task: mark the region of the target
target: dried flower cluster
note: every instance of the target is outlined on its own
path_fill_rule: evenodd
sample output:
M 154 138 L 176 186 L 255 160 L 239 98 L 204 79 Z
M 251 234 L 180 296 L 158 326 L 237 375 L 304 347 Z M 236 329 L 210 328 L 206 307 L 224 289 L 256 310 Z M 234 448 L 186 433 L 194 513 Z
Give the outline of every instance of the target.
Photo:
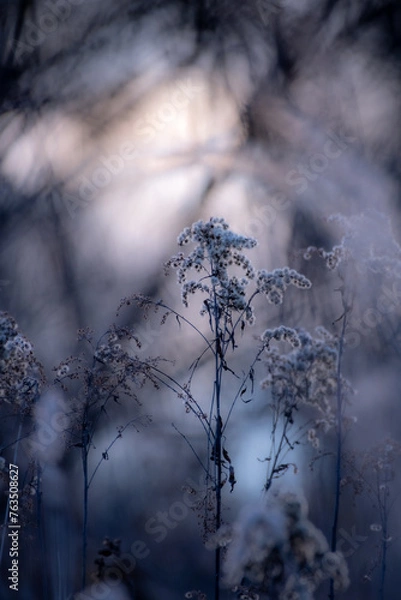
M 284 293 L 289 285 L 304 289 L 309 288 L 312 282 L 296 271 L 287 267 L 269 272 L 263 269 L 256 272 L 249 260 L 241 250 L 254 248 L 257 243 L 255 239 L 233 233 L 223 218 L 212 218 L 207 222 L 199 221 L 184 230 L 178 237 L 178 245 L 183 246 L 191 242 L 197 245 L 187 257 L 182 252 L 172 257 L 166 264 L 166 269 L 172 267 L 177 269 L 178 282 L 182 285 L 182 300 L 184 305 L 188 307 L 188 296 L 199 290 L 210 296 L 205 302 L 200 314 L 210 314 L 210 311 L 217 311 L 230 319 L 233 312 L 244 313 L 245 320 L 252 324 L 254 320 L 254 314 L 250 301 L 256 293 L 263 293 L 271 304 L 282 304 Z M 256 289 L 250 299 L 246 299 L 246 289 L 251 280 L 255 280 Z M 237 267 L 244 271 L 244 276 L 230 275 L 228 271 L 229 267 Z M 199 280 L 187 279 L 189 271 L 193 269 L 202 276 Z
M 341 241 L 329 251 L 312 246 L 308 247 L 304 253 L 304 258 L 309 261 L 314 253 L 324 259 L 328 268 L 332 270 L 336 269 L 344 262 L 353 262 L 356 270 L 359 274 L 368 272 L 400 278 L 401 274 L 401 247 L 395 239 L 390 219 L 380 211 L 370 210 L 365 213 L 351 216 L 345 216 L 341 214 L 336 214 L 329 217 L 328 221 L 338 225 L 342 233 Z
M 152 369 L 159 363 L 158 359 L 152 359 L 142 360 L 128 351 L 129 343 L 133 340 L 137 342 L 135 335 L 127 328 L 112 326 L 96 344 L 92 344 L 92 338 L 91 334 L 79 335 L 79 339 L 88 342 L 90 346 L 90 351 L 88 355 L 83 354 L 77 357 L 69 357 L 54 369 L 57 376 L 55 381 L 71 398 L 69 405 L 71 421 L 70 428 L 67 433 L 70 445 L 80 447 L 91 441 L 94 432 L 89 424 L 93 419 L 96 424 L 97 419 L 101 413 L 106 414 L 106 408 L 111 402 L 120 403 L 125 399 L 133 400 L 140 406 L 138 392 L 149 380 L 156 389 L 160 384 Z
M 247 583 L 254 589 L 267 593 L 270 600 L 312 600 L 314 591 L 324 579 L 334 579 L 335 589 L 345 589 L 349 583 L 347 566 L 342 554 L 330 552 L 328 544 L 323 534 L 308 520 L 306 505 L 291 493 L 277 497 L 268 504 L 244 511 L 234 526 L 232 532 L 232 541 L 228 548 L 225 564 L 225 575 L 227 584 L 231 586 Z
M 269 375 L 261 382 L 262 388 L 270 388 L 274 405 L 281 403 L 284 407 L 284 413 L 288 418 L 288 409 L 292 410 L 302 404 L 310 405 L 319 411 L 319 416 L 315 422 L 315 426 L 326 432 L 335 424 L 335 414 L 333 408 L 333 401 L 337 388 L 337 373 L 338 343 L 337 338 L 321 327 L 317 328 L 317 337 L 313 337 L 307 332 L 301 329 L 296 331 L 281 326 L 276 330 L 268 330 L 263 334 L 262 339 L 266 345 L 266 368 Z M 294 346 L 293 350 L 286 354 L 282 354 L 275 348 L 270 348 L 266 342 L 272 339 L 280 340 L 287 339 Z M 317 448 L 318 442 L 315 429 L 309 431 L 308 440 Z M 343 378 L 343 393 L 352 391 L 348 382 Z
M 284 293 L 289 285 L 302 289 L 307 289 L 311 287 L 311 282 L 303 275 L 292 269 L 287 267 L 280 269 L 275 269 L 271 273 L 263 269 L 258 271 L 256 280 L 258 291 L 266 295 L 269 302 L 273 304 L 281 304 L 283 301 Z
M 254 270 L 248 258 L 242 253 L 243 249 L 253 248 L 258 243 L 254 239 L 233 233 L 223 218 L 212 218 L 207 222 L 198 221 L 184 230 L 179 236 L 177 242 L 181 247 L 191 242 L 196 244 L 194 250 L 186 257 L 182 252 L 170 259 L 166 264 L 166 268 L 172 267 L 177 269 L 178 282 L 182 285 L 182 300 L 184 305 L 188 307 L 188 295 L 198 290 L 202 291 L 209 295 L 213 302 L 210 306 L 210 300 L 205 301 L 205 306 L 202 310 L 203 315 L 209 310 L 218 310 L 222 314 L 230 314 L 235 311 L 245 311 L 245 317 L 248 321 L 252 321 L 253 313 L 246 300 L 246 287 L 250 280 L 254 278 Z M 236 266 L 242 269 L 245 273 L 244 277 L 230 276 L 227 269 L 231 266 Z M 187 280 L 188 272 L 193 269 L 203 276 L 198 280 Z
M 309 246 L 305 251 L 303 256 L 305 260 L 310 260 L 314 254 L 316 254 L 325 260 L 326 265 L 329 270 L 333 270 L 337 268 L 341 262 L 347 255 L 347 253 L 343 245 L 335 245 L 331 251 L 325 251 L 322 247 L 318 248 L 314 246 Z
M 44 381 L 43 371 L 41 366 L 34 356 L 32 345 L 23 335 L 19 333 L 17 323 L 8 313 L 0 312 L 0 402 L 4 401 L 11 404 L 15 409 L 24 413 L 29 413 L 35 400 L 39 397 L 40 389 Z
M 295 348 L 300 346 L 300 340 L 297 332 L 295 329 L 284 326 L 280 326 L 274 329 L 267 329 L 261 336 L 262 340 L 268 349 L 270 340 L 283 341 L 287 341 Z

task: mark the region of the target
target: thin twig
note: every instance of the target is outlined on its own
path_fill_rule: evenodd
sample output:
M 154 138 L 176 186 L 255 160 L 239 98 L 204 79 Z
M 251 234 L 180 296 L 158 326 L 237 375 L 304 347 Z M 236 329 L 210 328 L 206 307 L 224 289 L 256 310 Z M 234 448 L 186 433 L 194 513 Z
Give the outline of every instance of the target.
M 343 401 L 342 394 L 342 382 L 341 375 L 343 351 L 344 342 L 347 323 L 347 315 L 348 311 L 346 308 L 342 317 L 342 327 L 339 342 L 339 346 L 337 364 L 337 392 L 336 396 L 337 404 L 336 409 L 337 415 L 337 444 L 335 494 L 335 501 L 331 539 L 331 551 L 335 553 L 337 546 L 338 523 L 340 503 L 342 468 L 342 421 L 343 417 L 342 412 Z M 335 595 L 334 586 L 334 580 L 331 578 L 330 583 L 329 600 L 334 600 Z
M 209 476 L 208 470 L 207 469 L 196 451 L 191 443 L 185 435 L 176 427 L 174 423 L 172 423 L 172 426 L 179 434 L 185 441 L 192 451 L 197 460 L 207 476 Z

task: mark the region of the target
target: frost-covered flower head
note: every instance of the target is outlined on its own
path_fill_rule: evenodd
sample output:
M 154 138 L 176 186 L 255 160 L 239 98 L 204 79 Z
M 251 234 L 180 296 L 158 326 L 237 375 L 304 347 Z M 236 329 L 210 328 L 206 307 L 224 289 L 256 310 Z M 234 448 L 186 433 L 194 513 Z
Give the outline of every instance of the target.
M 18 330 L 18 326 L 15 320 L 11 316 L 4 312 L 0 312 L 0 402 L 5 401 L 25 411 L 29 411 L 38 394 L 39 388 L 43 381 L 43 374 L 41 366 L 34 357 L 32 345 Z
M 262 339 L 266 347 L 266 367 L 268 374 L 261 382 L 262 388 L 269 388 L 274 402 L 279 402 L 284 399 L 293 405 L 306 404 L 318 409 L 318 417 L 314 425 L 326 431 L 334 425 L 335 419 L 332 403 L 336 395 L 337 383 L 338 339 L 322 327 L 316 329 L 317 334 L 315 338 L 303 329 L 293 330 L 282 326 L 274 330 L 268 330 L 263 334 Z M 289 353 L 281 355 L 270 343 L 275 340 L 288 340 L 294 348 Z M 315 428 L 308 433 L 308 439 L 313 446 L 317 447 L 318 441 Z M 344 378 L 342 384 L 344 392 L 353 392 L 349 384 Z
M 177 269 L 178 282 L 182 285 L 182 300 L 185 306 L 188 306 L 188 295 L 198 290 L 205 292 L 213 298 L 217 305 L 215 308 L 220 311 L 245 311 L 245 317 L 250 321 L 252 317 L 252 311 L 247 309 L 247 303 L 245 290 L 250 280 L 254 278 L 254 270 L 248 258 L 243 254 L 242 250 L 253 248 L 257 243 L 255 239 L 233 233 L 223 218 L 212 218 L 207 222 L 199 221 L 184 230 L 178 237 L 178 244 L 182 246 L 192 243 L 196 244 L 195 248 L 186 256 L 182 253 L 172 257 L 166 266 Z M 234 266 L 238 267 L 244 271 L 244 277 L 229 274 L 229 268 Z M 192 269 L 203 276 L 197 280 L 188 280 L 188 274 Z M 208 305 L 205 301 L 205 308 L 201 311 L 204 315 L 208 309 Z
M 291 492 L 274 498 L 267 504 L 249 508 L 241 513 L 233 528 L 233 539 L 228 549 L 224 567 L 226 583 L 233 586 L 246 582 L 252 587 L 267 593 L 272 600 L 283 600 L 291 598 L 301 600 L 312 600 L 314 591 L 323 580 L 332 577 L 336 589 L 345 589 L 348 584 L 348 571 L 343 556 L 339 553 L 330 552 L 328 544 L 323 534 L 308 520 L 306 503 Z
M 303 275 L 292 269 L 286 267 L 282 269 L 276 269 L 272 272 L 268 272 L 263 269 L 257 272 L 257 282 L 258 290 L 266 295 L 269 302 L 273 304 L 282 304 L 284 293 L 290 285 L 302 289 L 307 289 L 311 287 L 311 282 Z
M 283 300 L 283 295 L 289 284 L 301 288 L 308 288 L 312 285 L 308 279 L 294 270 L 288 268 L 276 269 L 272 272 L 264 270 L 255 271 L 250 261 L 243 252 L 244 249 L 251 249 L 257 245 L 256 239 L 233 233 L 223 218 L 212 218 L 207 222 L 199 221 L 184 229 L 178 238 L 178 245 L 183 246 L 194 242 L 195 248 L 186 256 L 182 252 L 172 257 L 166 264 L 167 268 L 172 267 L 177 269 L 178 282 L 182 285 L 182 302 L 188 307 L 188 296 L 199 290 L 209 295 L 200 314 L 206 314 L 212 311 L 229 316 L 234 312 L 243 312 L 245 320 L 254 323 L 253 309 L 249 301 L 258 293 L 263 293 L 271 304 L 280 304 Z M 255 289 L 249 300 L 246 298 L 246 289 L 251 281 L 255 281 Z M 198 279 L 188 279 L 191 269 L 200 275 Z M 243 276 L 239 276 L 242 270 Z

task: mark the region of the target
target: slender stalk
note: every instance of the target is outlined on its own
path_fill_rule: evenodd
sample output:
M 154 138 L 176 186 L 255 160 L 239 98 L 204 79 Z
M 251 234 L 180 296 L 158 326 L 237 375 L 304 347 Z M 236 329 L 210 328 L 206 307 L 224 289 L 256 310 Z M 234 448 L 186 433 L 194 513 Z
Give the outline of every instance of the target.
M 342 317 L 342 326 L 339 344 L 337 367 L 337 392 L 336 396 L 337 428 L 336 469 L 335 490 L 335 502 L 332 529 L 331 538 L 331 551 L 335 553 L 337 546 L 337 539 L 341 489 L 340 486 L 342 471 L 342 411 L 343 402 L 342 401 L 342 387 L 341 374 L 343 350 L 344 340 L 347 322 L 347 311 L 345 311 Z M 334 600 L 335 596 L 333 578 L 330 582 L 329 600 Z
M 222 354 L 223 356 L 222 339 L 216 305 L 215 310 L 215 317 L 216 345 L 215 354 L 215 390 L 216 418 L 215 441 L 214 456 L 215 464 L 217 469 L 216 484 L 216 522 L 215 527 L 216 531 L 221 527 L 221 490 L 222 474 L 221 445 L 222 429 L 221 406 L 221 389 L 222 367 Z M 219 600 L 220 594 L 220 580 L 221 574 L 220 570 L 221 562 L 221 547 L 217 545 L 215 556 L 215 600 Z
M 88 468 L 89 438 L 89 433 L 87 429 L 87 415 L 85 410 L 84 419 L 82 429 L 82 456 L 83 478 L 83 516 L 82 539 L 82 589 L 84 589 L 86 584 L 87 549 L 87 535 L 88 513 L 88 501 L 89 489 Z
M 383 528 L 382 532 L 383 536 L 382 542 L 381 561 L 380 585 L 379 596 L 380 600 L 384 600 L 385 596 L 384 594 L 385 584 L 385 580 L 387 564 L 387 528 Z
M 381 560 L 380 578 L 379 599 L 384 600 L 385 579 L 387 567 L 388 534 L 388 516 L 387 493 L 387 485 L 383 495 L 383 500 L 380 504 L 381 519 L 382 529 L 382 537 Z M 380 500 L 380 486 L 378 480 L 378 496 Z
M 270 469 L 270 474 L 268 474 L 264 488 L 266 494 L 270 488 L 272 484 L 273 478 L 276 471 L 278 464 L 280 458 L 281 460 L 281 454 L 284 442 L 289 440 L 287 439 L 286 434 L 289 422 L 290 421 L 286 420 L 284 425 L 279 444 L 277 451 L 275 453 L 274 460 L 273 464 Z M 277 420 L 274 425 L 273 436 L 273 444 L 275 445 L 274 439 L 275 435 L 276 425 L 277 427 Z
M 172 423 L 172 426 L 182 438 L 183 438 L 190 448 L 201 467 L 205 472 L 206 476 L 210 475 L 209 474 L 207 469 L 199 456 L 197 452 L 187 437 L 176 427 L 174 423 Z
M 263 346 L 257 353 L 255 358 L 252 363 L 246 375 L 242 380 L 237 392 L 233 400 L 227 415 L 223 428 L 222 434 L 226 428 L 234 407 L 244 388 L 245 383 L 249 377 L 251 384 L 251 392 L 253 395 L 254 389 L 254 368 L 256 364 L 260 359 L 260 357 L 265 350 Z

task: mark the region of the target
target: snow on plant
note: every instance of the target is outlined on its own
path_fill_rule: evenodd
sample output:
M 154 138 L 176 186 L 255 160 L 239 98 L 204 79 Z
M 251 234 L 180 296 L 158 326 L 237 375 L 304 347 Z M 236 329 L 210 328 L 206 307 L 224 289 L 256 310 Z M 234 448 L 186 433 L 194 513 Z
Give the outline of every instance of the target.
M 231 586 L 241 586 L 243 597 L 255 597 L 255 591 L 265 594 L 272 600 L 312 600 L 316 589 L 323 580 L 330 578 L 334 580 L 335 589 L 344 590 L 348 585 L 348 570 L 344 559 L 340 553 L 330 551 L 329 546 L 322 532 L 308 520 L 306 503 L 291 493 L 276 495 L 266 503 L 243 510 L 238 519 L 231 529 L 231 537 L 224 563 L 225 582 Z
M 186 257 L 183 252 L 172 257 L 166 264 L 166 268 L 172 267 L 177 269 L 178 282 L 182 287 L 182 300 L 184 305 L 188 307 L 188 295 L 200 290 L 208 296 L 200 313 L 215 317 L 234 328 L 236 324 L 232 321 L 234 313 L 239 313 L 241 318 L 252 324 L 254 323 L 254 312 L 251 302 L 256 294 L 263 293 L 271 304 L 281 304 L 289 284 L 302 289 L 308 289 L 312 284 L 307 278 L 296 271 L 288 268 L 279 269 L 269 272 L 263 269 L 256 271 L 249 260 L 241 250 L 254 248 L 258 243 L 255 239 L 233 233 L 223 218 L 212 218 L 207 222 L 199 221 L 183 231 L 178 238 L 178 245 L 183 246 L 192 243 L 197 245 Z M 250 298 L 246 298 L 246 290 L 251 281 L 255 281 L 255 288 Z M 201 277 L 196 280 L 187 280 L 189 273 L 193 268 Z M 229 267 L 237 267 L 245 273 L 241 276 L 229 273 Z M 242 319 L 242 328 L 246 322 Z M 213 327 L 213 319 L 210 326 Z

